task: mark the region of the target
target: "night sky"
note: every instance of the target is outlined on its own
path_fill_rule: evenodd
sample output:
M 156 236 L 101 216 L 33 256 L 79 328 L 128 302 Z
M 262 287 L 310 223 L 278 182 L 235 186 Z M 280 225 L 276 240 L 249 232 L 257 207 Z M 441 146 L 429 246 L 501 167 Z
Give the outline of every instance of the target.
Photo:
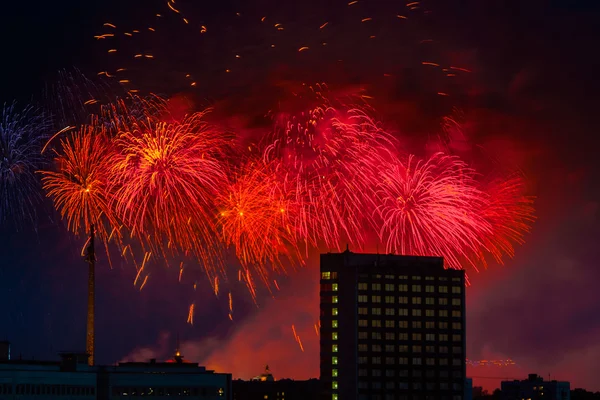
M 478 385 L 493 388 L 502 377 L 519 378 L 531 373 L 572 381 L 572 387 L 600 390 L 597 373 L 600 368 L 600 297 L 598 289 L 600 253 L 598 139 L 598 123 L 600 4 L 594 1 L 566 1 L 438 0 L 426 2 L 432 16 L 410 32 L 411 39 L 442 38 L 442 44 L 435 53 L 473 70 L 472 76 L 456 92 L 457 105 L 462 109 L 469 143 L 457 151 L 469 155 L 483 151 L 525 172 L 536 200 L 536 221 L 523 246 L 517 246 L 515 258 L 470 276 L 472 284 L 467 293 L 467 353 L 470 360 L 514 358 L 516 367 L 471 367 L 468 371 Z M 184 94 L 199 104 L 211 103 L 232 111 L 230 125 L 249 123 L 238 115 L 258 113 L 262 89 L 295 75 L 308 79 L 332 78 L 341 89 L 367 83 L 378 107 L 414 147 L 433 130 L 432 116 L 447 106 L 429 93 L 431 83 L 418 71 L 404 68 L 392 88 L 372 77 L 399 63 L 397 59 L 422 60 L 429 51 L 417 54 L 393 31 L 380 28 L 381 40 L 368 47 L 352 37 L 362 33 L 346 22 L 345 1 L 303 2 L 303 7 L 262 0 L 255 2 L 220 1 L 198 6 L 208 27 L 221 26 L 219 39 L 197 45 L 160 36 L 147 50 L 177 54 L 187 49 L 185 56 L 157 63 L 150 74 L 140 76 L 141 88 L 169 95 Z M 273 296 L 260 292 L 258 309 L 242 285 L 235 287 L 234 321 L 229 321 L 227 295 L 216 298 L 202 274 L 192 274 L 179 284 L 177 269 L 156 265 L 147 286 L 141 292 L 133 284 L 135 269 L 116 258 L 111 269 L 102 255 L 97 270 L 97 363 L 113 363 L 125 359 L 168 358 L 179 334 L 186 358 L 246 378 L 259 374 L 266 363 L 277 377 L 305 378 L 318 376 L 318 341 L 312 325 L 318 320 L 318 255 L 312 252 L 306 267 L 279 280 L 281 290 Z M 58 351 L 84 349 L 87 269 L 79 254 L 84 241 L 71 235 L 49 203 L 39 205 L 37 226 L 0 225 L 0 339 L 11 340 L 14 357 L 53 359 Z M 58 70 L 76 67 L 95 80 L 97 72 L 110 67 L 104 44 L 92 39 L 106 21 L 143 25 L 155 12 L 167 13 L 165 2 L 132 0 L 50 2 L 39 0 L 7 3 L 1 11 L 2 49 L 0 96 L 2 101 L 53 103 L 42 90 L 54 82 Z M 291 53 L 244 58 L 244 74 L 233 72 L 224 85 L 222 70 L 229 64 L 224 54 L 233 42 L 249 55 L 255 50 L 244 35 L 260 37 L 249 22 L 228 22 L 236 12 L 274 14 L 301 33 L 287 40 L 296 41 Z M 346 45 L 312 59 L 300 57 L 295 50 L 312 37 L 302 29 L 312 20 L 336 22 L 340 28 L 329 38 L 346 37 Z M 194 93 L 172 76 L 192 70 L 199 76 L 200 86 Z M 368 15 L 377 15 L 379 8 L 395 8 L 389 1 L 371 1 Z M 301 352 L 293 338 L 292 323 L 304 341 L 305 352 Z M 196 303 L 195 325 L 186 324 L 190 302 Z M 192 8 L 193 1 L 176 1 L 181 8 Z M 346 68 L 337 62 L 338 54 L 346 54 Z

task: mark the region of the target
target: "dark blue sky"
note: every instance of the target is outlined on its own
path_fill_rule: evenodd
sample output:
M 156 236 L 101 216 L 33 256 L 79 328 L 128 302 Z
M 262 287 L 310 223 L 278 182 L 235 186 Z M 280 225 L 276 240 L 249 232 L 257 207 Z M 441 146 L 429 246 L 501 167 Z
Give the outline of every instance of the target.
M 430 1 L 434 14 L 433 33 L 443 33 L 448 42 L 459 43 L 464 50 L 460 55 L 479 67 L 478 77 L 465 103 L 469 117 L 479 128 L 473 136 L 499 153 L 516 158 L 532 180 L 538 200 L 538 220 L 527 243 L 505 267 L 490 270 L 475 277 L 469 304 L 469 358 L 507 357 L 520 358 L 525 367 L 551 369 L 557 373 L 577 372 L 582 386 L 595 384 L 590 372 L 599 370 L 600 351 L 594 338 L 600 331 L 598 285 L 598 209 L 599 205 L 597 115 L 600 84 L 598 77 L 599 3 L 594 1 L 530 1 L 525 4 L 509 1 Z M 79 255 L 83 240 L 72 237 L 49 207 L 41 211 L 37 229 L 0 227 L 0 336 L 13 342 L 13 355 L 52 359 L 57 351 L 84 348 L 87 268 Z M 229 323 L 226 295 L 217 300 L 199 274 L 198 292 L 193 291 L 191 278 L 183 286 L 177 282 L 177 271 L 156 266 L 148 286 L 140 293 L 133 285 L 134 269 L 117 261 L 111 270 L 102 256 L 98 271 L 97 330 L 97 360 L 101 363 L 113 363 L 140 347 L 155 348 L 164 332 L 177 333 L 192 345 L 210 337 L 219 337 L 219 345 L 229 344 L 228 339 L 254 328 L 257 312 L 242 289 L 236 301 L 236 324 Z M 139 13 L 164 6 L 163 2 L 131 0 L 47 2 L 49 1 L 14 1 L 3 6 L 0 28 L 3 40 L 0 82 L 0 101 L 28 101 L 53 79 L 58 69 L 76 67 L 94 74 L 102 57 L 92 37 L 104 21 L 134 20 Z M 290 293 L 305 293 L 299 284 L 312 288 L 307 271 L 281 285 Z M 207 17 L 219 18 L 242 6 L 233 2 L 218 2 L 220 7 L 206 6 Z M 197 313 L 195 326 L 186 325 L 188 305 L 195 300 Z M 355 71 L 367 78 L 372 71 L 358 62 Z M 306 354 L 295 355 L 301 365 L 314 366 Z M 398 105 L 407 99 L 400 94 L 389 102 Z M 323 13 L 335 8 L 335 1 L 328 1 Z M 280 311 L 264 297 L 267 309 Z M 367 64 L 390 62 L 374 59 Z M 428 115 L 424 106 L 417 115 Z M 271 3 L 265 0 L 259 2 L 264 8 Z M 417 85 L 411 95 L 423 89 Z M 264 341 L 272 332 L 266 331 Z

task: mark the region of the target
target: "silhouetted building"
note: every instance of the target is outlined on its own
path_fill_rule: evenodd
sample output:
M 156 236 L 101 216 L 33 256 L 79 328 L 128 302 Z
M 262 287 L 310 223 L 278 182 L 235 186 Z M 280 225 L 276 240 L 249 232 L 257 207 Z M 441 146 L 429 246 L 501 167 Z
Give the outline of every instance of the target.
M 304 400 L 317 399 L 320 392 L 320 385 L 318 379 L 313 379 L 302 381 L 287 379 L 275 380 L 267 365 L 264 373 L 253 378 L 250 381 L 238 380 L 233 381 L 233 400 Z
M 464 400 L 472 400 L 473 398 L 473 380 L 470 378 L 465 378 L 464 396 Z
M 0 362 L 10 360 L 10 342 L 6 341 L 0 341 Z
M 231 374 L 216 373 L 194 363 L 186 362 L 178 351 L 173 360 L 165 362 L 152 361 L 145 363 L 131 362 L 119 364 L 115 366 L 88 366 L 88 354 L 67 353 L 61 354 L 61 361 L 30 361 L 16 360 L 0 362 L 0 399 L 17 398 L 23 400 L 30 398 L 69 398 L 106 400 L 116 398 L 126 398 L 148 396 L 155 398 L 169 398 L 173 396 L 185 396 L 191 398 L 206 400 L 232 400 Z
M 465 282 L 464 271 L 443 269 L 443 258 L 351 253 L 348 249 L 345 253 L 321 254 L 320 265 L 321 277 L 320 358 L 322 398 L 330 400 L 362 400 L 415 399 L 458 400 L 464 398 L 466 370 L 465 341 Z
M 550 381 L 544 381 L 544 379 L 536 374 L 529 374 L 527 380 L 501 381 L 501 400 L 516 400 L 529 399 L 534 400 L 538 399 L 549 400 L 570 400 L 570 382 L 562 382 L 554 380 Z

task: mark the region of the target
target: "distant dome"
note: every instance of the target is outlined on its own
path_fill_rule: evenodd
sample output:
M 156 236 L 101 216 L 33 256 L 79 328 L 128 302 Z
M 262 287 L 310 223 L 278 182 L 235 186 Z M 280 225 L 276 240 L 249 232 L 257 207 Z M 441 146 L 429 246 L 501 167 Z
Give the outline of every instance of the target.
M 273 376 L 270 371 L 268 364 L 265 368 L 265 369 L 264 373 L 254 377 L 250 380 L 254 381 L 271 382 L 275 381 L 274 377 Z

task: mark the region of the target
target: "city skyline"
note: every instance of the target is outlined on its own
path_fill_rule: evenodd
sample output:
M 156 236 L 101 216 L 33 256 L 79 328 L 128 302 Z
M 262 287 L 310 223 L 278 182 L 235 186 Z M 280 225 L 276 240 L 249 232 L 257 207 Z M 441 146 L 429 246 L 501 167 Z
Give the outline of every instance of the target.
M 447 39 L 438 53 L 419 54 L 418 64 L 428 56 L 441 54 L 473 69 L 473 79 L 455 97 L 462 107 L 466 141 L 453 140 L 453 150 L 468 157 L 481 147 L 486 154 L 471 161 L 483 170 L 495 169 L 497 159 L 524 172 L 536 201 L 536 220 L 522 245 L 515 246 L 515 257 L 504 257 L 504 266 L 491 261 L 488 269 L 467 272 L 471 285 L 467 289 L 467 358 L 476 360 L 513 359 L 516 366 L 467 366 L 467 376 L 475 376 L 475 384 L 493 388 L 502 377 L 519 378 L 531 372 L 573 382 L 571 386 L 599 390 L 593 374 L 600 358 L 595 341 L 598 331 L 595 261 L 599 255 L 593 239 L 598 236 L 598 189 L 596 185 L 594 99 L 586 93 L 596 91 L 598 85 L 588 52 L 598 35 L 592 28 L 599 9 L 582 1 L 571 5 L 522 5 L 516 13 L 505 1 L 481 9 L 469 1 L 456 9 L 436 0 L 428 5 L 437 16 L 430 37 Z M 318 337 L 313 329 L 318 320 L 318 253 L 337 250 L 323 247 L 310 250 L 304 266 L 276 278 L 272 293 L 259 288 L 256 306 L 245 285 L 234 282 L 231 288 L 214 295 L 212 285 L 193 262 L 180 283 L 179 261 L 154 263 L 146 286 L 132 284 L 138 274 L 132 265 L 114 257 L 111 270 L 102 245 L 97 244 L 96 356 L 100 364 L 111 364 L 129 358 L 146 359 L 148 355 L 168 356 L 176 334 L 181 336 L 184 354 L 202 363 L 247 378 L 268 363 L 279 377 L 302 378 L 318 377 Z M 58 351 L 84 347 L 87 268 L 79 254 L 86 241 L 69 233 L 48 201 L 39 205 L 36 227 L 0 224 L 0 319 L 4 322 L 0 337 L 13 343 L 13 356 L 41 359 L 53 358 Z M 134 5 L 120 9 L 114 4 L 84 6 L 73 1 L 51 7 L 33 1 L 32 11 L 23 5 L 9 5 L 5 35 L 10 62 L 5 64 L 0 96 L 4 102 L 26 104 L 55 79 L 57 69 L 77 67 L 94 80 L 104 57 L 93 37 L 107 20 L 121 26 L 144 21 Z M 383 57 L 365 66 L 353 58 L 356 67 L 351 71 L 327 64 L 328 73 L 339 76 L 338 89 L 351 91 L 364 83 L 386 122 L 397 120 L 407 146 L 424 155 L 430 152 L 423 138 L 435 132 L 433 115 L 443 108 L 435 92 L 432 100 L 421 71 L 389 91 L 375 67 L 393 63 Z M 260 88 L 273 86 L 260 67 L 248 67 L 251 83 L 239 82 L 239 75 L 220 90 L 232 93 L 232 100 L 218 92 L 182 90 L 168 94 L 200 104 L 211 97 L 216 119 L 229 112 L 231 125 L 255 130 L 247 111 L 268 104 Z M 287 63 L 264 58 L 277 80 L 288 81 L 303 65 L 298 57 L 310 54 L 290 39 L 295 48 Z M 234 15 L 240 5 L 232 3 L 206 10 L 207 15 Z M 353 252 L 376 252 L 383 249 L 368 241 L 362 246 L 349 245 Z M 309 11 L 271 8 L 269 17 L 296 11 L 310 20 Z M 308 63 L 306 74 L 306 80 L 322 71 Z M 331 10 L 330 28 L 342 16 Z M 193 304 L 193 325 L 187 322 Z M 67 35 L 60 26 L 71 27 Z

